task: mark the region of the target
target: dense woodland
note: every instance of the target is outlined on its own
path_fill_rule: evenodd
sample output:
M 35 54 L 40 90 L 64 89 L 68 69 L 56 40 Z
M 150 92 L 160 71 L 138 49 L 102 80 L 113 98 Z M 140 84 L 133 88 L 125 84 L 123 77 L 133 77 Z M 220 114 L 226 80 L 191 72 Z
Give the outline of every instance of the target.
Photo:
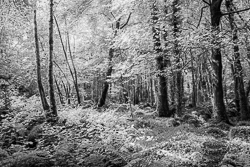
M 249 106 L 250 78 L 250 0 L 70 0 L 0 0 L 0 166 L 5 167 L 138 167 L 244 167 L 250 166 L 250 110 Z

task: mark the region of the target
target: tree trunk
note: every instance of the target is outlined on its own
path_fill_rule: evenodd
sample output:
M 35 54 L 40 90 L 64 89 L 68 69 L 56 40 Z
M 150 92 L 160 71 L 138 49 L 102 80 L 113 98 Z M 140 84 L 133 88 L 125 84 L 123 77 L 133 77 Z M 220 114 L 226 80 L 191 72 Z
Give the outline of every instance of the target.
M 250 47 L 249 36 L 247 33 L 245 36 L 245 40 L 247 53 L 248 64 L 250 67 Z M 250 81 L 249 79 L 246 89 L 246 95 L 248 98 L 250 91 Z
M 168 96 L 167 83 L 166 74 L 164 74 L 164 70 L 166 66 L 165 58 L 166 54 L 163 55 L 162 52 L 160 37 L 160 29 L 157 24 L 158 24 L 159 19 L 158 16 L 158 12 L 159 12 L 155 2 L 154 1 L 152 8 L 152 18 L 153 26 L 152 30 L 153 32 L 154 50 L 157 55 L 156 59 L 156 63 L 158 74 L 158 105 L 157 109 L 158 111 L 159 117 L 170 117 L 172 114 L 169 109 Z
M 41 76 L 41 72 L 40 57 L 39 43 L 38 39 L 38 35 L 37 20 L 36 14 L 37 12 L 35 8 L 34 13 L 34 32 L 35 40 L 36 56 L 37 73 L 37 82 L 40 96 L 43 108 L 44 111 L 48 111 L 49 109 L 49 105 L 46 99 L 46 98 L 42 82 Z
M 50 99 L 50 103 L 51 113 L 52 111 L 53 116 L 57 116 L 57 110 L 55 96 L 54 89 L 53 72 L 53 0 L 50 0 L 50 13 L 49 30 L 49 77 L 48 75 L 49 81 L 49 91 Z
M 63 97 L 61 90 L 57 81 L 54 75 L 55 81 L 55 82 L 58 94 L 60 101 L 61 104 L 64 104 Z
M 80 91 L 79 93 L 78 78 L 77 73 L 74 62 L 71 50 L 70 39 L 69 40 L 69 35 L 67 32 L 68 43 L 69 53 L 70 57 L 74 72 L 74 78 L 73 76 L 74 80 L 74 84 L 76 92 L 78 104 L 81 104 Z
M 109 83 L 108 83 L 107 79 L 111 77 L 113 65 L 112 66 L 112 61 L 114 54 L 115 51 L 113 47 L 112 49 L 112 45 L 111 48 L 109 50 L 109 55 L 108 59 L 109 63 L 108 68 L 106 75 L 106 79 L 104 85 L 103 91 L 102 92 L 101 97 L 98 104 L 98 107 L 102 107 L 105 103 L 106 98 L 108 91 L 109 87 Z M 121 22 L 121 18 L 117 19 L 115 23 L 114 38 L 116 37 L 119 29 L 121 29 L 127 25 L 130 18 L 131 14 L 130 14 L 125 24 L 121 25 L 120 22 Z
M 214 105 L 214 116 L 215 120 L 219 122 L 221 121 L 229 123 L 229 122 L 228 118 L 226 114 L 226 110 L 224 102 L 223 90 L 222 77 L 222 58 L 219 37 L 219 28 L 220 22 L 222 15 L 221 10 L 221 6 L 222 0 L 212 0 L 212 2 L 210 5 L 211 20 L 212 32 L 212 66 L 214 78 L 213 79 L 213 85 Z
M 191 66 L 192 80 L 192 106 L 195 107 L 196 107 L 197 97 L 196 83 L 195 76 L 195 71 L 196 73 L 194 66 L 194 60 L 193 56 L 192 51 L 190 51 L 191 59 Z
M 239 98 L 238 85 L 238 80 L 236 76 L 235 69 L 234 71 L 234 66 L 235 65 L 231 64 L 231 69 L 233 76 L 234 83 L 234 87 L 235 99 L 234 100 L 237 112 L 238 113 L 240 113 L 240 102 Z
M 78 104 L 80 104 L 81 103 L 79 91 L 77 79 L 77 74 L 74 64 L 71 51 L 69 40 L 69 37 L 67 33 L 66 48 L 64 45 L 61 33 L 59 26 L 59 25 L 55 16 L 54 17 L 55 21 L 59 35 L 60 40 L 63 50 L 65 59 L 69 69 L 73 82 L 76 92 L 77 96 Z M 70 54 L 70 56 L 73 66 L 74 70 L 74 74 L 69 63 L 68 57 L 67 54 L 67 43 L 68 45 Z M 68 40 L 68 43 L 67 42 Z
M 177 103 L 177 115 L 181 116 L 182 112 L 183 91 L 182 87 L 183 87 L 181 66 L 180 57 L 180 48 L 178 39 L 179 37 L 180 32 L 180 28 L 181 20 L 179 15 L 180 7 L 179 9 L 180 1 L 178 0 L 174 0 L 172 4 L 172 8 L 173 12 L 172 17 L 173 30 L 174 44 L 174 53 L 176 57 L 177 68 L 176 77 Z
M 240 59 L 240 56 L 238 42 L 238 32 L 235 26 L 234 16 L 233 14 L 229 14 L 229 20 L 232 33 L 233 44 L 234 44 L 233 48 L 234 52 L 233 56 L 234 62 L 234 67 L 235 71 L 236 79 L 238 82 L 237 89 L 238 91 L 240 104 L 241 120 L 249 120 L 250 118 L 250 114 L 248 110 L 248 101 L 244 87 L 243 73 L 241 72 L 243 71 Z M 226 5 L 228 12 L 232 12 L 233 10 L 233 4 L 232 0 L 226 0 Z
M 105 103 L 109 87 L 109 82 L 107 81 L 108 77 L 109 79 L 112 73 L 112 61 L 114 54 L 114 50 L 115 49 L 111 48 L 109 50 L 109 59 L 108 57 L 109 62 L 108 69 L 106 75 L 106 79 L 104 83 L 104 87 L 102 92 L 101 97 L 98 104 L 98 107 L 102 107 Z

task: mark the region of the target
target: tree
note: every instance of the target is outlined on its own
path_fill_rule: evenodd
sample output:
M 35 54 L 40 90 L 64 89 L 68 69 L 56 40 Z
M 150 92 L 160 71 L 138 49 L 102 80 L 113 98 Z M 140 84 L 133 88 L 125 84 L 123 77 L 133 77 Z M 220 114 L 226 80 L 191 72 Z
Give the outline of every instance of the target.
M 157 6 L 156 1 L 155 1 L 152 6 L 152 18 L 153 28 L 152 26 L 153 37 L 154 49 L 156 56 L 156 63 L 158 76 L 158 105 L 157 109 L 158 111 L 159 117 L 170 117 L 172 114 L 169 109 L 168 97 L 167 82 L 167 77 L 166 79 L 167 74 L 165 74 L 165 69 L 167 65 L 167 61 L 166 60 L 168 59 L 167 54 L 163 54 L 163 50 L 162 50 L 160 37 L 159 18 L 159 11 Z
M 47 111 L 49 110 L 49 105 L 46 99 L 46 98 L 42 82 L 41 75 L 41 66 L 40 59 L 39 42 L 38 37 L 37 20 L 37 11 L 36 6 L 35 4 L 34 13 L 34 32 L 35 44 L 36 56 L 37 72 L 37 82 L 39 91 L 42 104 L 44 110 Z
M 222 78 L 222 62 L 221 47 L 221 43 L 219 38 L 220 28 L 219 28 L 222 16 L 227 15 L 231 15 L 231 17 L 233 13 L 237 13 L 249 10 L 249 8 L 237 11 L 231 11 L 227 13 L 222 13 L 221 10 L 221 5 L 223 0 L 213 0 L 208 2 L 205 0 L 202 1 L 207 4 L 210 8 L 211 17 L 212 35 L 212 43 L 211 41 L 212 47 L 212 59 L 213 77 L 214 75 L 213 82 L 214 106 L 214 116 L 217 121 L 223 121 L 229 123 L 228 116 L 227 118 L 226 111 L 224 100 Z M 238 54 L 233 55 L 236 59 L 236 68 L 238 68 L 236 72 L 241 70 L 240 65 L 239 59 L 240 55 Z M 235 31 L 234 27 L 230 26 L 233 30 L 233 37 L 235 41 L 236 43 L 237 39 L 237 31 Z M 241 101 L 242 100 L 241 105 L 244 105 L 241 107 L 245 107 L 242 111 L 246 110 L 245 102 L 244 103 L 242 98 Z M 234 42 L 234 48 L 235 53 L 239 51 L 237 47 Z M 245 92 L 242 91 L 245 90 L 241 88 L 242 94 L 243 92 L 243 98 L 245 93 Z M 244 86 L 244 84 L 239 82 L 239 86 Z M 248 117 L 246 115 L 242 117 Z M 232 16 L 231 19 L 231 24 L 232 22 Z
M 50 104 L 51 114 L 52 112 L 53 116 L 57 116 L 57 110 L 55 96 L 54 89 L 53 72 L 53 4 L 54 6 L 53 1 L 54 0 L 50 0 L 50 12 L 49 29 L 49 72 L 48 76 L 49 86 Z
M 211 41 L 212 47 L 211 49 L 212 53 L 211 57 L 212 59 L 213 79 L 213 83 L 214 113 L 214 118 L 218 121 L 229 122 L 228 118 L 226 114 L 226 110 L 224 102 L 223 87 L 222 80 L 222 57 L 221 52 L 220 41 L 219 36 L 220 28 L 219 28 L 222 15 L 221 8 L 221 4 L 223 0 L 212 0 L 210 4 L 204 0 L 205 3 L 209 5 L 210 9 L 211 19 L 212 43 Z
M 179 40 L 180 35 L 181 19 L 179 15 L 180 15 L 180 1 L 178 0 L 174 0 L 172 3 L 172 9 L 173 13 L 172 14 L 172 18 L 171 23 L 173 27 L 173 33 L 174 43 L 173 52 L 176 58 L 177 68 L 176 77 L 177 103 L 177 113 L 180 117 L 182 110 L 183 88 L 182 75 L 181 58 L 181 54 Z
M 111 43 L 111 46 L 109 50 L 108 57 L 108 69 L 106 73 L 106 79 L 104 83 L 104 85 L 101 96 L 98 103 L 98 107 L 102 107 L 105 103 L 109 87 L 109 82 L 106 80 L 109 79 L 112 73 L 113 67 L 112 62 L 113 56 L 114 58 L 115 49 L 113 47 Z M 119 17 L 115 22 L 114 35 L 113 39 L 114 38 L 117 36 L 118 31 L 124 28 L 128 23 L 130 19 L 131 15 L 131 13 L 130 13 L 125 23 L 121 25 L 121 18 Z
M 233 1 L 231 0 L 226 0 L 226 4 L 227 10 L 229 14 L 228 15 L 230 24 L 231 32 L 232 30 L 233 48 L 233 58 L 234 64 L 233 66 L 234 70 L 235 83 L 237 91 L 239 98 L 240 108 L 241 116 L 241 120 L 248 120 L 250 119 L 250 115 L 248 107 L 248 101 L 245 90 L 244 86 L 243 73 L 243 69 L 241 64 L 239 47 L 238 44 L 238 32 L 236 27 L 235 26 L 234 16 L 233 11 Z

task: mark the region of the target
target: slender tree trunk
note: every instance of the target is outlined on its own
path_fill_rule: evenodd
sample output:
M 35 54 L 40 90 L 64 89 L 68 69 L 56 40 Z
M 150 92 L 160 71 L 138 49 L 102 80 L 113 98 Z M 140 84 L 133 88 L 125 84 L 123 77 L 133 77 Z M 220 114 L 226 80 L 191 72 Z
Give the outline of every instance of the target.
M 78 80 L 77 73 L 73 59 L 72 53 L 71 51 L 71 47 L 70 42 L 69 35 L 67 32 L 68 43 L 69 53 L 71 60 L 71 62 L 73 67 L 74 73 L 74 84 L 77 96 L 78 105 L 79 103 L 80 105 L 81 101 L 80 94 L 78 84 Z
M 44 111 L 48 111 L 49 109 L 49 105 L 46 99 L 46 98 L 42 82 L 41 76 L 41 72 L 40 57 L 39 43 L 38 38 L 37 20 L 36 14 L 37 12 L 35 8 L 34 13 L 34 29 L 35 41 L 36 53 L 36 57 L 37 73 L 37 82 L 39 91 L 42 104 Z
M 54 0 L 50 0 L 50 13 L 49 30 L 49 77 L 48 75 L 49 81 L 49 87 L 50 103 L 50 107 L 53 115 L 56 116 L 57 116 L 57 110 L 55 96 L 54 89 L 53 72 L 53 4 L 54 6 L 53 1 Z
M 235 103 L 236 109 L 239 114 L 240 112 L 240 103 L 239 96 L 238 87 L 239 83 L 238 85 L 238 80 L 236 76 L 235 69 L 234 71 L 234 66 L 235 65 L 231 64 L 231 70 L 233 75 L 234 85 L 235 101 L 234 99 Z
M 180 57 L 180 48 L 178 38 L 179 38 L 180 30 L 181 19 L 180 18 L 178 15 L 179 15 L 180 7 L 179 9 L 180 1 L 178 0 L 174 0 L 172 4 L 172 8 L 173 12 L 172 16 L 173 32 L 174 40 L 175 38 L 174 45 L 174 53 L 177 59 L 176 60 L 177 66 L 176 79 L 177 97 L 177 115 L 181 116 L 182 112 L 183 91 L 182 88 L 183 87 L 181 66 Z
M 234 16 L 233 14 L 229 14 L 230 28 L 231 26 L 233 42 L 234 46 L 233 45 L 234 54 L 233 59 L 234 57 L 234 67 L 235 71 L 236 79 L 238 82 L 237 88 L 239 96 L 240 106 L 241 116 L 241 120 L 249 120 L 250 118 L 250 114 L 248 110 L 248 101 L 244 87 L 243 72 L 241 71 L 243 71 L 240 59 L 240 55 L 238 43 L 238 34 L 237 30 L 235 26 Z M 233 10 L 233 1 L 231 0 L 226 0 L 226 5 L 228 12 L 232 12 Z
M 152 9 L 152 18 L 153 26 L 152 30 L 153 32 L 154 50 L 157 55 L 156 59 L 156 63 L 158 74 L 158 105 L 157 109 L 158 111 L 159 117 L 170 117 L 172 114 L 169 109 L 168 96 L 167 84 L 167 80 L 165 75 L 164 70 L 166 67 L 165 57 L 163 56 L 167 56 L 166 54 L 162 55 L 163 51 L 161 47 L 160 34 L 160 29 L 157 24 L 158 24 L 159 19 L 158 15 L 159 11 L 157 7 L 156 0 L 153 4 Z
M 222 15 L 221 10 L 221 6 L 222 0 L 212 0 L 212 2 L 210 5 L 211 20 L 212 32 L 212 66 L 214 78 L 213 79 L 213 85 L 214 105 L 214 116 L 215 120 L 219 122 L 221 121 L 229 123 L 228 116 L 227 118 L 226 111 L 224 100 L 222 78 L 222 59 L 220 41 L 218 38 L 220 30 L 219 28 Z
M 58 94 L 61 104 L 64 104 L 62 93 L 58 83 L 54 75 L 55 81 L 55 82 L 57 89 Z
M 192 51 L 190 51 L 191 59 L 191 65 L 192 79 L 192 106 L 195 107 L 196 107 L 197 97 L 196 83 L 195 76 L 194 60 L 193 56 Z
M 66 48 L 64 45 L 61 33 L 59 26 L 59 25 L 55 16 L 54 17 L 55 21 L 59 35 L 60 40 L 63 50 L 66 62 L 68 66 L 73 82 L 76 92 L 77 96 L 78 104 L 80 104 L 81 103 L 79 90 L 78 85 L 77 78 L 77 74 L 74 64 L 71 51 L 70 46 L 69 40 L 69 36 L 67 34 L 67 39 L 65 43 L 66 43 Z M 69 47 L 70 57 L 73 65 L 74 73 L 73 72 L 69 63 L 68 57 L 67 54 L 67 46 Z M 67 42 L 68 40 L 68 44 Z
M 105 104 L 106 98 L 108 91 L 109 87 L 109 83 L 108 83 L 107 79 L 111 77 L 113 67 L 112 62 L 113 57 L 115 52 L 115 49 L 111 47 L 113 47 L 112 45 L 109 50 L 109 55 L 108 59 L 109 63 L 108 69 L 106 74 L 106 78 L 100 100 L 99 99 L 98 107 L 102 107 Z M 128 17 L 126 22 L 122 25 L 121 25 L 120 21 L 121 23 L 121 18 L 118 18 L 115 23 L 114 38 L 117 36 L 118 30 L 120 30 L 124 28 L 128 23 L 130 19 L 131 13 L 130 13 Z
M 247 33 L 245 36 L 245 40 L 247 53 L 248 64 L 250 67 L 250 47 L 249 36 Z M 250 81 L 249 79 L 246 89 L 246 95 L 248 98 L 250 91 Z

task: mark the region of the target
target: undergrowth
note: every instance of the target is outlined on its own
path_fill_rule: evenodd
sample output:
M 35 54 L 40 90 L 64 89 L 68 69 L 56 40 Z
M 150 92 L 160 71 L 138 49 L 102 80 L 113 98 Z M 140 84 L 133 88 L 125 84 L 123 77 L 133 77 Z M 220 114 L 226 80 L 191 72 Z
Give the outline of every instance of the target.
M 16 96 L 12 97 L 12 107 L 11 111 L 1 122 L 0 147 L 0 166 L 20 166 L 20 164 L 38 166 L 87 166 L 106 167 L 124 166 L 128 167 L 173 166 L 203 166 L 206 158 L 207 163 L 212 163 L 212 157 L 207 150 L 216 154 L 221 154 L 222 158 L 218 159 L 217 165 L 229 162 L 243 166 L 249 163 L 249 154 L 250 144 L 242 139 L 232 138 L 227 137 L 230 131 L 217 127 L 212 127 L 194 112 L 182 118 L 155 118 L 154 114 L 149 113 L 153 111 L 134 109 L 141 113 L 131 117 L 131 112 L 128 110 L 122 112 L 117 109 L 119 106 L 101 112 L 97 109 L 91 108 L 84 109 L 80 106 L 75 108 L 68 106 L 59 107 L 58 111 L 59 117 L 58 122 L 52 125 L 45 120 L 40 104 L 39 98 L 35 96 L 28 99 Z M 221 146 L 217 144 L 221 140 L 229 150 L 225 153 L 219 152 Z

